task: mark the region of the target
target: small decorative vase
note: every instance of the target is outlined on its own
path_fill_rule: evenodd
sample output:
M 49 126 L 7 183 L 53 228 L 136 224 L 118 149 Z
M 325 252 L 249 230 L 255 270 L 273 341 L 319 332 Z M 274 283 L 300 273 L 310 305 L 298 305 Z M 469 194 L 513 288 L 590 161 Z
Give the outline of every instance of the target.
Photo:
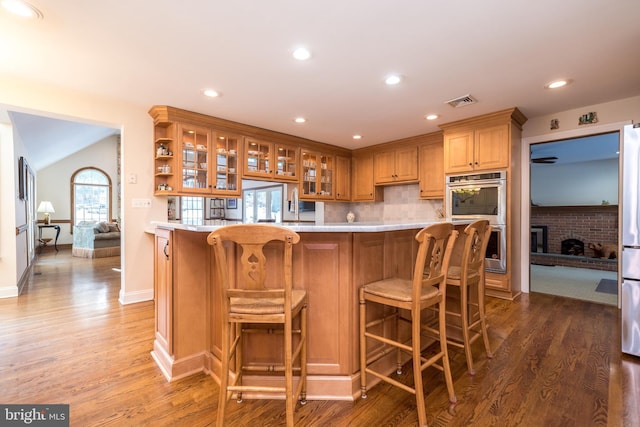
M 353 223 L 355 220 L 355 214 L 353 212 L 349 212 L 347 215 L 347 222 L 349 223 Z

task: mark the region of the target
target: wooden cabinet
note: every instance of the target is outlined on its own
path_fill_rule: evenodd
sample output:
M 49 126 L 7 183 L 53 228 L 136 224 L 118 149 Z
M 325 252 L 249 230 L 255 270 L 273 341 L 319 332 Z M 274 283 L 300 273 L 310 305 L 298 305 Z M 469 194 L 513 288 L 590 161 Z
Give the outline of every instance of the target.
M 335 171 L 334 156 L 306 150 L 302 150 L 301 154 L 302 166 L 302 176 L 300 198 L 320 200 L 327 199 L 335 199 L 335 190 L 334 173 Z
M 352 187 L 353 201 L 383 201 L 383 188 L 374 186 L 374 157 L 372 152 L 357 152 L 352 158 Z
M 209 162 L 211 149 L 211 131 L 207 128 L 198 127 L 186 124 L 178 124 L 178 144 L 179 150 L 177 154 L 179 176 L 178 187 L 178 191 L 186 191 L 191 193 L 206 194 L 210 194 L 212 188 L 210 174 L 209 175 L 210 166 Z
M 340 156 L 336 156 L 336 175 L 335 179 L 336 183 L 336 189 L 335 200 L 348 201 L 351 199 L 351 162 L 350 158 Z
M 445 176 L 444 173 L 444 149 L 442 140 L 423 144 L 419 148 L 419 197 L 422 199 L 444 199 Z
M 240 159 L 242 158 L 242 136 L 221 132 L 213 131 L 214 143 L 214 160 L 211 169 L 214 176 L 213 189 L 213 193 L 217 195 L 241 196 L 241 169 L 242 163 Z
M 245 159 L 244 176 L 251 179 L 294 181 L 298 180 L 298 148 L 276 143 L 261 141 L 251 138 L 246 138 L 245 143 Z
M 493 126 L 483 127 L 445 134 L 445 173 L 460 173 L 487 170 L 505 169 L 509 166 L 510 156 L 510 144 L 509 125 L 504 124 Z
M 203 354 L 206 349 L 206 334 L 209 329 L 207 320 L 212 313 L 207 313 L 207 268 L 203 268 L 211 261 L 206 240 L 207 233 L 193 233 L 180 230 L 155 229 L 154 270 L 155 328 L 155 337 L 152 355 L 166 377 L 170 380 L 202 370 Z
M 175 141 L 175 133 L 173 125 L 166 124 L 163 126 L 156 126 L 154 130 L 154 174 L 154 194 L 158 195 L 165 194 L 172 194 L 177 187 L 177 179 L 175 173 L 175 155 L 177 145 Z
M 404 182 L 415 181 L 418 179 L 418 159 L 416 146 L 413 146 L 378 152 L 374 154 L 374 180 L 375 184 L 392 184 Z
M 521 293 L 520 276 L 521 255 L 519 237 L 522 233 L 520 221 L 522 200 L 520 194 L 521 168 L 512 166 L 519 161 L 521 154 L 521 129 L 527 118 L 516 108 L 508 109 L 439 126 L 444 130 L 444 162 L 445 174 L 475 173 L 483 171 L 502 170 L 507 171 L 506 200 L 506 222 L 505 226 L 506 242 L 506 270 L 504 274 L 490 272 L 486 273 L 486 295 L 510 299 L 517 297 Z
M 173 286 L 172 277 L 172 255 L 173 245 L 170 244 L 171 240 L 171 231 L 157 228 L 155 237 L 154 272 L 155 276 L 154 285 L 156 330 L 155 335 L 156 344 L 154 346 L 159 346 L 165 354 L 173 354 L 172 325 L 172 320 L 173 312 L 172 307 L 173 297 L 172 290 Z

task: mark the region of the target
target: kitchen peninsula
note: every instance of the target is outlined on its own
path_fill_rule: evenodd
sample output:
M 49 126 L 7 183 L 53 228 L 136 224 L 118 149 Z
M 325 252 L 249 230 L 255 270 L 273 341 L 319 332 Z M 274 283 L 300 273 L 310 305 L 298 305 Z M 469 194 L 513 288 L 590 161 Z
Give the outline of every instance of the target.
M 301 240 L 294 247 L 293 263 L 294 287 L 306 289 L 309 298 L 308 321 L 308 399 L 351 400 L 359 395 L 358 327 L 358 289 L 362 284 L 392 276 L 411 278 L 417 247 L 414 237 L 418 230 L 439 220 L 421 222 L 331 223 L 324 224 L 296 223 L 276 224 L 290 228 L 300 234 Z M 155 269 L 156 327 L 153 357 L 167 378 L 171 380 L 204 371 L 217 379 L 220 371 L 221 340 L 220 289 L 215 282 L 212 253 L 206 239 L 210 232 L 227 223 L 220 221 L 211 221 L 200 224 L 154 222 L 155 248 L 154 265 Z M 249 361 L 275 360 L 278 356 L 277 347 L 268 342 L 247 342 Z M 268 384 L 281 378 L 265 376 L 245 376 L 245 380 Z M 239 254 L 229 247 L 228 260 L 238 259 Z M 459 221 L 454 224 L 461 228 L 469 222 Z M 233 270 L 239 264 L 231 263 L 229 267 Z

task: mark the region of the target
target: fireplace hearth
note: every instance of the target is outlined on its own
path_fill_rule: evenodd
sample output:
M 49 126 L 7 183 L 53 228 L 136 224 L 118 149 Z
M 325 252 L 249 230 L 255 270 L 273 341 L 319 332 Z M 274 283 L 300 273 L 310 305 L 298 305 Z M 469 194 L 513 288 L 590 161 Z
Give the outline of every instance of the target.
M 565 255 L 584 256 L 584 244 L 581 240 L 570 238 L 571 239 L 566 239 L 561 242 L 561 254 Z

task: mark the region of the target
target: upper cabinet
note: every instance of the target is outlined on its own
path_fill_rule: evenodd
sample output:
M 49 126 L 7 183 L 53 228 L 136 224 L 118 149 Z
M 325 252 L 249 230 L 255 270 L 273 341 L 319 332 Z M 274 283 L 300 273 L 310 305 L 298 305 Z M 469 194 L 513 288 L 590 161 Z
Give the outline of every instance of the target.
M 302 150 L 301 154 L 302 166 L 302 177 L 300 196 L 301 198 L 322 200 L 323 199 L 335 199 L 334 166 L 334 156 L 306 150 Z
M 505 169 L 509 167 L 512 159 L 511 149 L 513 144 L 513 137 L 512 126 L 521 127 L 527 119 L 516 109 L 510 109 L 453 123 L 446 124 L 440 126 L 444 131 L 444 170 L 446 174 Z
M 214 144 L 214 150 L 213 154 L 214 160 L 210 170 L 214 176 L 214 192 L 218 195 L 240 196 L 241 192 L 241 169 L 242 163 L 240 159 L 242 158 L 242 138 L 241 136 L 223 132 L 213 132 Z
M 335 200 L 340 201 L 351 201 L 351 158 L 340 156 L 336 156 L 335 169 L 335 188 L 336 186 Z
M 211 192 L 211 182 L 209 172 L 210 145 L 211 135 L 210 129 L 180 124 L 178 127 L 178 144 L 180 148 L 177 158 L 179 159 L 179 191 L 184 190 L 195 193 L 202 193 L 206 194 Z
M 418 179 L 418 159 L 416 146 L 411 146 L 382 151 L 378 152 L 374 154 L 374 178 L 375 184 L 391 184 L 415 181 Z
M 442 135 L 434 136 L 433 141 L 426 142 L 419 146 L 419 197 L 422 199 L 444 199 L 445 178 L 444 171 L 444 150 L 443 146 Z
M 374 186 L 374 156 L 372 152 L 368 151 L 357 151 L 352 158 L 352 187 L 353 201 L 383 201 L 383 188 Z
M 509 126 L 506 124 L 453 133 L 445 135 L 445 173 L 452 173 L 499 169 L 507 168 L 509 164 L 509 149 L 510 145 Z
M 168 106 L 154 106 L 148 111 L 154 122 L 153 154 L 154 158 L 154 194 L 159 195 L 184 195 L 226 197 L 241 197 L 242 178 L 289 182 L 300 185 L 302 197 L 309 201 L 350 200 L 350 188 L 346 183 L 350 182 L 350 150 L 240 123 L 230 121 Z M 305 152 L 304 167 L 301 155 Z

